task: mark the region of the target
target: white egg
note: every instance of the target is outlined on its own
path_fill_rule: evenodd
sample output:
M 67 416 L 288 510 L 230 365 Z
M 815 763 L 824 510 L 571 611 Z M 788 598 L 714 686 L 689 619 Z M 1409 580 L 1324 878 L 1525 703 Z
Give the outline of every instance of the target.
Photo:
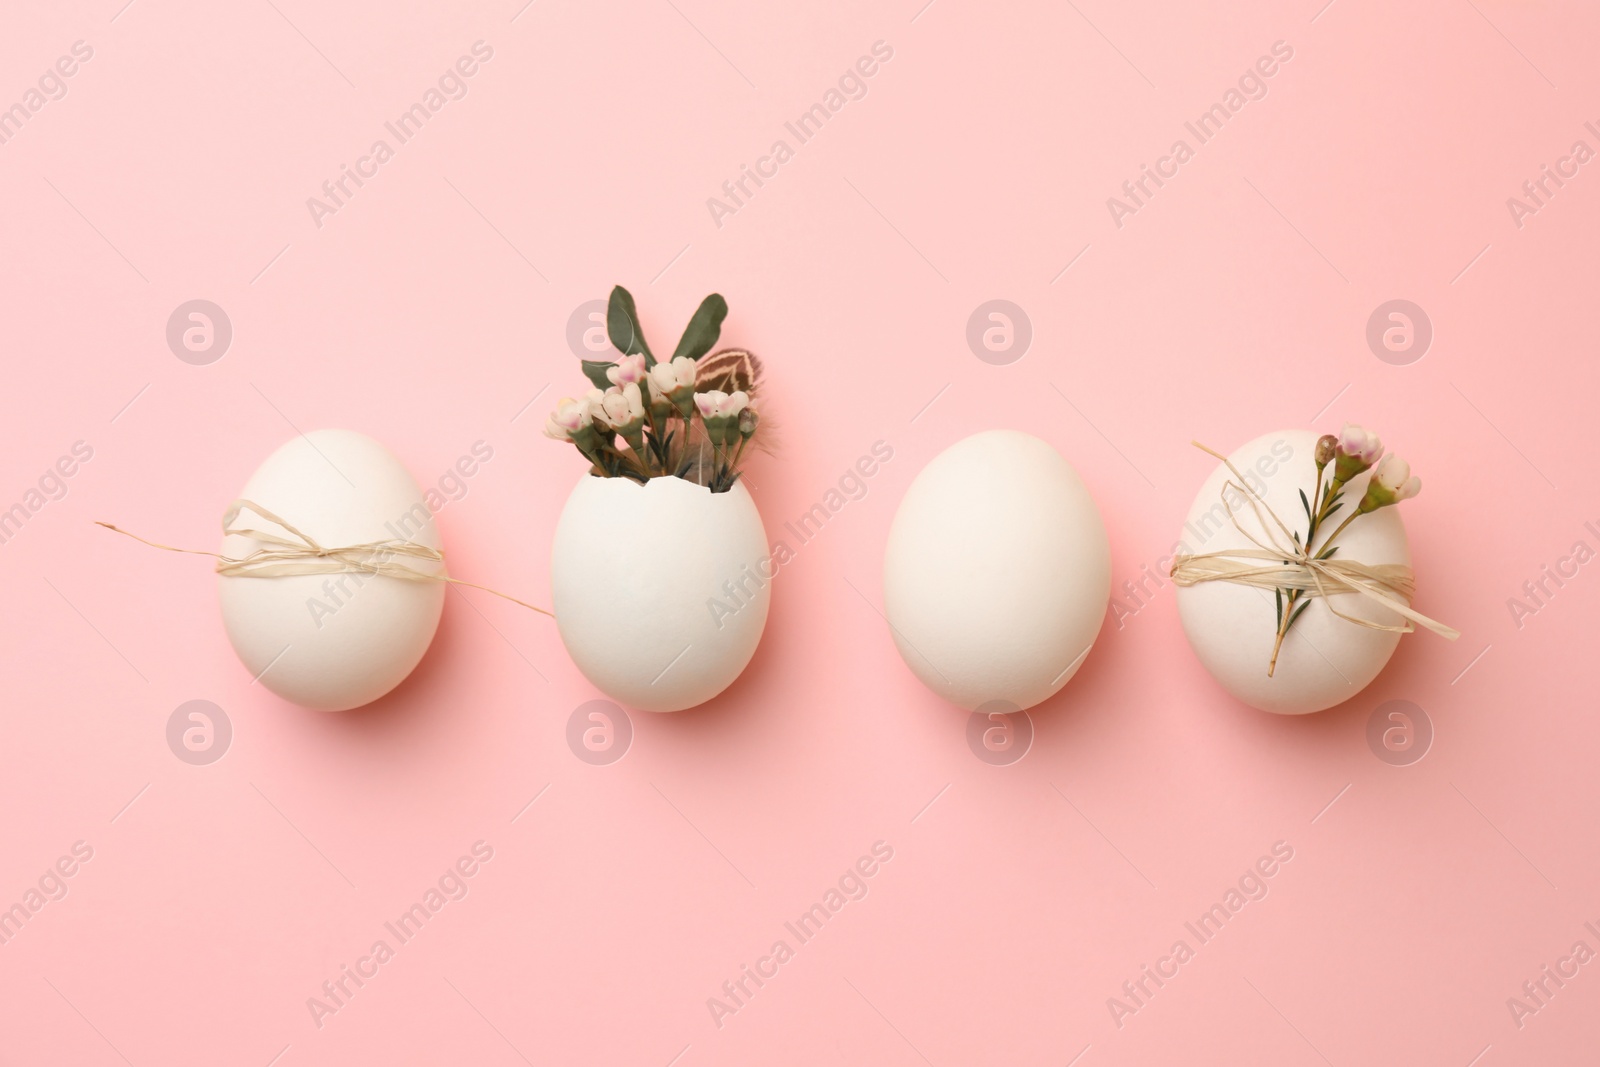
M 642 485 L 628 479 L 583 476 L 563 508 L 553 539 L 551 591 L 558 629 L 571 658 L 590 682 L 612 699 L 639 710 L 668 712 L 695 707 L 718 695 L 742 673 L 758 646 L 768 613 L 772 572 L 760 514 L 742 482 L 723 494 L 675 477 L 657 477 Z
M 1287 634 L 1271 678 L 1267 673 L 1277 629 L 1277 613 L 1273 591 L 1221 580 L 1177 589 L 1178 612 L 1190 644 L 1206 669 L 1229 693 L 1250 706 L 1284 715 L 1320 711 L 1349 699 L 1366 687 L 1389 661 L 1401 635 L 1348 622 L 1331 612 L 1328 598 L 1314 597 Z M 1304 537 L 1308 523 L 1300 492 L 1311 498 L 1316 488 L 1315 448 L 1319 435 L 1308 430 L 1287 430 L 1259 437 L 1228 457 L 1290 530 Z M 1180 536 L 1178 551 L 1195 554 L 1254 546 L 1235 524 L 1222 497 L 1224 484 L 1233 477 L 1220 463 L 1199 491 Z M 1339 557 L 1372 565 L 1411 563 L 1407 540 L 1397 506 L 1360 516 L 1338 537 Z M 1390 626 L 1404 622 L 1397 614 L 1357 593 L 1335 597 L 1340 612 Z M 1344 506 L 1318 534 L 1318 547 L 1357 508 L 1371 475 L 1369 471 L 1354 478 L 1344 490 Z M 1233 518 L 1247 531 L 1265 542 L 1262 526 L 1242 495 L 1230 492 Z
M 408 676 L 429 647 L 441 616 L 445 584 L 355 573 L 332 573 L 273 577 L 219 576 L 222 616 L 230 641 L 247 669 L 264 686 L 293 704 L 335 712 L 370 703 L 387 693 Z M 437 550 L 440 538 L 417 483 L 383 444 L 349 430 L 319 430 L 293 438 L 265 460 L 238 495 L 272 512 L 328 549 L 391 539 L 409 540 Z M 254 538 L 225 536 L 220 552 L 238 559 L 263 546 Z M 284 537 L 283 529 L 247 511 L 235 522 Z M 412 566 L 438 573 L 439 564 L 407 560 Z
M 1005 704 L 1024 710 L 1055 694 L 1081 666 L 1102 625 L 1110 594 L 1109 546 L 1099 510 L 1077 473 L 1061 454 L 1043 440 L 1012 430 L 993 430 L 968 437 L 939 454 L 917 475 L 901 503 L 890 530 L 884 561 L 884 609 L 902 658 L 924 684 L 951 702 L 969 710 Z

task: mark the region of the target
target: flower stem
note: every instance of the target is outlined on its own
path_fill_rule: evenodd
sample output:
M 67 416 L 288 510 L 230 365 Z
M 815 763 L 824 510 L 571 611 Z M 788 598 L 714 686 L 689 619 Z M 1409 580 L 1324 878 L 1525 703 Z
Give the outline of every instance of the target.
M 1322 493 L 1324 469 L 1319 467 L 1312 500 L 1317 500 L 1316 510 L 1309 515 L 1308 529 L 1304 544 L 1304 550 L 1307 556 L 1312 556 L 1312 546 L 1321 522 L 1327 518 L 1329 506 L 1335 493 L 1336 479 L 1329 483 L 1329 491 L 1325 499 Z M 1305 591 L 1290 590 L 1284 598 L 1284 604 L 1280 618 L 1272 655 L 1269 664 L 1268 676 L 1272 678 L 1278 656 L 1290 625 L 1296 616 L 1295 608 Z M 1342 525 L 1334 536 L 1344 529 Z
M 1312 499 L 1316 503 L 1316 511 L 1309 516 L 1309 523 L 1306 544 L 1308 551 L 1314 538 L 1319 522 L 1323 516 L 1324 502 L 1320 499 L 1324 472 L 1324 468 L 1318 468 L 1316 483 Z
M 646 406 L 646 417 L 649 423 L 651 437 L 652 453 L 662 440 L 661 430 L 653 406 Z M 660 457 L 665 463 L 665 456 L 664 451 Z
M 1272 677 L 1274 672 L 1277 659 L 1286 634 L 1290 617 L 1290 609 L 1286 606 L 1277 632 L 1272 654 L 1269 664 L 1268 677 Z
M 1331 544 L 1351 523 L 1363 513 L 1358 509 L 1347 517 L 1344 521 L 1326 540 L 1323 545 L 1324 548 Z
M 645 480 L 649 480 L 651 476 L 648 456 L 642 433 L 628 441 L 630 452 L 635 462 L 639 468 Z

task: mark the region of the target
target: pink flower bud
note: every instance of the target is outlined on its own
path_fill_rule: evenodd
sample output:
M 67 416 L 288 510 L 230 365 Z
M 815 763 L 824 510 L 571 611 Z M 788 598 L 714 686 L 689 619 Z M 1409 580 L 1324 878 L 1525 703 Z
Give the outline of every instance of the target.
M 1340 434 L 1335 451 L 1335 479 L 1341 483 L 1347 482 L 1356 475 L 1374 465 L 1383 454 L 1383 446 L 1378 436 L 1356 425 L 1347 423 Z

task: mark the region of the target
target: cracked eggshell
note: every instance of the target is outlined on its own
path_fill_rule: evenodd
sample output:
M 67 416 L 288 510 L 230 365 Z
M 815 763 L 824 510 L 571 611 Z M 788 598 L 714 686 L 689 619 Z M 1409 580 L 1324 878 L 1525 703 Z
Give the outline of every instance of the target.
M 1272 677 L 1266 676 L 1276 632 L 1276 607 L 1271 591 L 1216 581 L 1176 589 L 1181 624 L 1195 653 L 1210 674 L 1233 696 L 1254 708 L 1281 714 L 1302 714 L 1323 710 L 1354 697 L 1375 678 L 1392 656 L 1401 635 L 1354 624 L 1331 613 L 1326 598 L 1314 598 L 1285 639 Z M 1308 430 L 1287 430 L 1265 435 L 1247 444 L 1228 457 L 1290 529 L 1304 535 L 1308 521 L 1298 492 L 1310 498 L 1316 489 L 1315 447 L 1319 434 Z M 1232 476 L 1220 462 L 1200 490 L 1180 534 L 1178 551 L 1196 554 L 1253 546 L 1233 524 L 1222 498 L 1223 486 Z M 1339 538 L 1340 557 L 1370 564 L 1410 564 L 1409 546 L 1398 506 L 1360 516 Z M 1400 616 L 1363 596 L 1348 593 L 1337 598 L 1340 612 L 1391 626 L 1404 622 Z M 1354 478 L 1344 489 L 1344 508 L 1330 520 L 1329 533 L 1358 505 L 1371 475 L 1370 470 Z M 1234 496 L 1235 515 L 1248 531 L 1265 540 L 1256 517 L 1242 497 Z
M 968 437 L 936 456 L 914 479 L 899 507 L 889 533 L 884 562 L 884 610 L 901 657 L 922 682 L 945 699 L 969 711 L 1001 702 L 1022 710 L 1033 706 L 1055 694 L 1079 669 L 1100 630 L 1108 605 L 1111 579 L 1108 541 L 1099 510 L 1074 468 L 1050 444 L 1020 431 L 992 430 Z
M 575 664 L 596 687 L 618 703 L 638 710 L 667 712 L 692 708 L 717 696 L 743 672 L 759 644 L 768 613 L 772 573 L 764 530 L 755 504 L 742 482 L 723 494 L 675 477 L 656 477 L 642 485 L 626 478 L 581 477 L 563 509 L 553 539 L 551 573 L 553 608 L 561 638 Z
M 339 711 L 370 703 L 389 692 L 409 675 L 430 646 L 442 612 L 445 584 L 347 573 L 261 577 L 219 576 L 221 611 L 228 637 L 243 664 L 266 688 L 292 703 L 316 710 Z M 380 443 L 355 431 L 329 429 L 296 436 L 266 459 L 238 495 L 278 515 L 327 548 L 402 537 L 438 549 L 439 535 L 420 488 L 399 460 Z M 263 546 L 251 537 L 225 535 L 220 553 L 238 559 Z M 284 534 L 265 519 L 248 512 L 240 518 L 268 532 Z M 417 561 L 418 568 L 439 566 Z

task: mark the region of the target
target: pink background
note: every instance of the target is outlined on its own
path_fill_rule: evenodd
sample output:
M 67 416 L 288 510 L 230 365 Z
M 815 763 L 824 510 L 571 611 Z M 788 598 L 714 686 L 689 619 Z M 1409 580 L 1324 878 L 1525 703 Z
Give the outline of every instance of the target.
M 80 39 L 94 55 L 0 150 L 7 385 L 0 397 L 0 508 L 17 502 L 80 440 L 94 455 L 0 550 L 0 679 L 6 726 L 0 793 L 0 903 L 16 902 L 80 839 L 94 855 L 0 952 L 1 1060 L 71 1064 L 601 1063 L 1578 1064 L 1600 1057 L 1600 965 L 1588 964 L 1519 1028 L 1506 1002 L 1600 923 L 1594 687 L 1600 565 L 1583 566 L 1536 612 L 1515 620 L 1507 602 L 1581 540 L 1598 549 L 1593 315 L 1600 176 L 1591 163 L 1518 228 L 1505 202 L 1600 120 L 1593 5 L 1520 0 L 1168 4 L 897 2 L 773 5 L 697 0 L 316 4 L 303 0 L 84 0 L 0 15 L 0 104 L 10 105 Z M 143 549 L 90 525 L 102 518 L 169 542 L 212 547 L 220 514 L 261 459 L 299 429 L 345 425 L 384 440 L 426 486 L 482 440 L 494 453 L 438 517 L 456 573 L 543 601 L 554 518 L 581 464 L 538 432 L 553 399 L 581 388 L 566 322 L 616 281 L 629 285 L 660 348 L 713 289 L 733 307 L 723 338 L 766 357 L 782 451 L 750 465 L 750 482 L 774 539 L 880 439 L 895 455 L 778 577 L 766 639 L 745 677 L 713 704 L 678 716 L 634 715 L 632 749 L 609 767 L 579 762 L 564 740 L 572 709 L 598 695 L 572 667 L 549 620 L 471 591 L 450 595 L 434 647 L 410 681 L 371 708 L 338 716 L 303 712 L 254 685 L 226 644 L 206 563 Z M 1377 428 L 1427 483 L 1405 512 L 1419 566 L 1419 608 L 1462 629 L 1458 643 L 1415 634 L 1366 693 L 1322 715 L 1284 720 L 1239 706 L 1208 680 L 1183 643 L 1169 584 L 1106 628 L 1079 676 L 1033 715 L 1033 749 L 1010 767 L 980 762 L 965 742 L 966 718 L 915 683 L 878 614 L 883 537 L 906 484 L 936 452 L 979 428 L 1014 426 L 1047 438 L 1077 465 L 1105 512 L 1118 586 L 1166 554 L 1209 463 L 1188 441 L 1226 449 L 1281 426 L 1334 429 L 1346 418 Z M 480 839 L 494 859 L 320 1029 L 305 1004 Z M 1279 840 L 1295 853 L 1245 909 L 1120 1028 L 1106 1005 Z M 320 229 L 305 204 L 480 39 L 494 57 Z M 1105 204 L 1280 39 L 1294 57 L 1120 229 Z M 894 859 L 720 1029 L 706 1005 L 879 840 Z M 172 309 L 198 297 L 225 308 L 235 339 L 216 363 L 182 363 L 164 340 Z M 1421 360 L 1393 366 L 1367 348 L 1368 315 L 1397 297 L 1424 307 L 1436 336 Z M 194 698 L 222 706 L 235 733 L 221 761 L 192 767 L 167 748 L 168 716 Z M 972 310 L 997 297 L 1025 308 L 1035 337 L 1009 366 L 980 362 L 964 339 Z M 1423 708 L 1436 734 L 1424 760 L 1392 767 L 1367 746 L 1367 720 L 1390 699 Z M 881 39 L 894 54 L 808 144 L 783 129 Z M 719 228 L 705 202 L 781 137 L 796 155 Z

